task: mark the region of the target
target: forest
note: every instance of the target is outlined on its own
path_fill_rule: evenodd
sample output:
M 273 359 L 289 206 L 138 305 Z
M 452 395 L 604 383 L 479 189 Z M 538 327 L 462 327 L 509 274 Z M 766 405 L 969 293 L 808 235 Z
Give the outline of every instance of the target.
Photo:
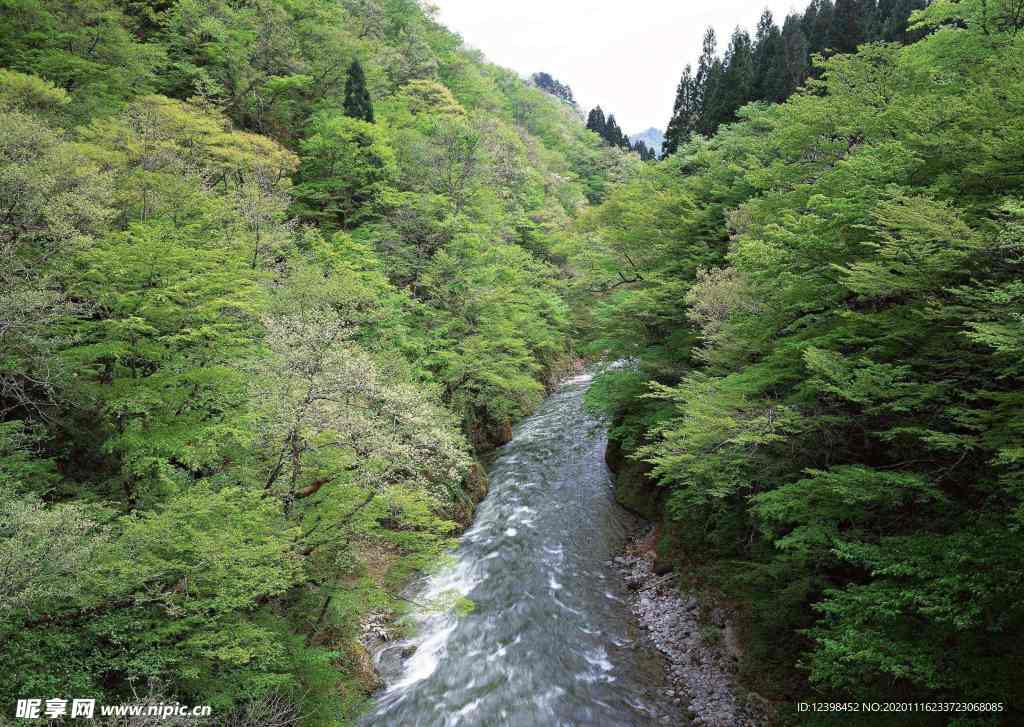
M 739 109 L 753 101 L 782 102 L 803 86 L 809 77 L 817 77 L 822 69 L 814 58 L 855 52 L 861 44 L 872 42 L 898 42 L 906 44 L 920 37 L 920 29 L 910 26 L 911 13 L 926 7 L 925 0 L 819 0 L 812 0 L 802 15 L 795 12 L 788 15 L 780 29 L 769 9 L 763 12 L 753 37 L 739 25 L 730 37 L 724 56 L 719 56 L 717 36 L 713 27 L 706 29 L 696 70 L 686 67 L 679 82 L 671 120 L 666 131 L 666 153 L 672 154 L 694 134 L 713 135 L 723 123 L 736 122 Z
M 802 724 L 791 705 L 810 694 L 817 700 L 1002 701 L 1011 714 L 952 721 L 958 724 L 1019 723 L 1024 695 L 1020 646 L 1024 633 L 1024 405 L 1021 362 L 1024 351 L 1024 12 L 1020 2 L 936 0 L 910 18 L 911 44 L 882 40 L 814 59 L 815 69 L 785 102 L 745 104 L 710 137 L 696 130 L 664 161 L 645 167 L 580 220 L 584 235 L 574 257 L 579 298 L 605 290 L 584 312 L 593 350 L 632 365 L 606 373 L 590 393 L 591 404 L 612 417 L 610 461 L 619 471 L 619 499 L 659 520 L 659 563 L 735 607 L 743 615 L 743 678 Z M 948 724 L 953 716 L 903 715 L 893 723 Z M 878 715 L 845 715 L 844 724 L 884 724 Z
M 1024 5 L 1018 0 L 817 0 L 779 27 L 767 11 L 753 35 L 738 28 L 722 56 L 710 30 L 697 69 L 682 74 L 663 158 L 630 143 L 611 114 L 578 111 L 570 86 L 540 71 L 529 80 L 488 62 L 416 0 L 0 0 L 0 574 L 0 724 L 23 696 L 58 695 L 210 705 L 227 727 L 353 724 L 379 684 L 362 638 L 369 617 L 409 609 L 401 591 L 413 574 L 439 567 L 487 491 L 486 459 L 582 359 L 604 368 L 587 394 L 590 409 L 607 418 L 618 501 L 656 523 L 658 567 L 738 613 L 744 647 L 739 677 L 792 724 L 797 700 L 1000 701 L 1006 712 L 960 725 L 1012 723 L 1024 717 L 1024 264 Z M 917 715 L 920 724 L 947 724 L 947 716 Z
M 90 1 L 27 0 L 0 4 L 0 584 L 0 703 L 9 716 L 19 696 L 75 694 L 127 702 L 134 694 L 209 706 L 229 725 L 292 724 L 335 724 L 356 714 L 376 683 L 359 636 L 367 613 L 401 607 L 396 585 L 439 558 L 486 489 L 476 455 L 505 441 L 512 423 L 535 406 L 574 357 L 561 245 L 579 212 L 640 164 L 636 156 L 604 147 L 560 102 L 464 47 L 413 0 Z

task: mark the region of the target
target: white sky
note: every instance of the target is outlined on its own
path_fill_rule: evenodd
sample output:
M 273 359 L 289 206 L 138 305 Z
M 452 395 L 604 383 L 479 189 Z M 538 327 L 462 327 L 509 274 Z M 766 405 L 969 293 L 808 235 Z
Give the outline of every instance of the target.
M 440 9 L 439 20 L 462 36 L 468 45 L 480 49 L 489 60 L 525 75 L 544 70 L 572 88 L 579 104 L 585 111 L 599 103 L 606 113 L 613 112 L 625 133 L 635 133 L 652 126 L 664 129 L 669 119 L 680 74 L 687 63 L 696 65 L 705 26 L 714 25 L 722 52 L 733 29 L 739 24 L 753 34 L 763 8 L 771 9 L 780 28 L 786 14 L 795 7 L 802 11 L 808 0 L 556 0 L 430 0 Z

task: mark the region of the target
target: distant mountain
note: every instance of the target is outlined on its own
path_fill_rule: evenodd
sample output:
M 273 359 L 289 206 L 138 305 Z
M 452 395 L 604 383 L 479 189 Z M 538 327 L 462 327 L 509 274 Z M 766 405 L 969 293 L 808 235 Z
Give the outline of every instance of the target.
M 644 131 L 630 135 L 628 138 L 633 145 L 639 140 L 643 140 L 647 147 L 652 149 L 657 152 L 660 157 L 664 140 L 664 136 L 661 130 L 652 127 Z

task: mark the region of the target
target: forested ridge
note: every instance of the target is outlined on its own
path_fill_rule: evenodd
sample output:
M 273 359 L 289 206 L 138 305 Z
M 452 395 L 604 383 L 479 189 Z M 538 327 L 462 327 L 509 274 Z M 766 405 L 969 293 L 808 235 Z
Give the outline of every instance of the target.
M 511 424 L 531 410 L 573 359 L 564 261 L 557 251 L 573 233 L 573 218 L 640 163 L 589 135 L 571 110 L 506 70 L 488 64 L 412 0 L 0 2 L 0 705 L 7 717 L 20 697 L 92 697 L 107 705 L 147 699 L 212 705 L 219 725 L 347 724 L 377 684 L 359 639 L 367 614 L 394 614 L 406 606 L 395 594 L 411 572 L 435 564 L 486 489 L 475 455 L 508 439 Z
M 769 9 L 763 12 L 753 35 L 740 26 L 733 31 L 724 54 L 719 54 L 717 32 L 710 26 L 705 32 L 696 69 L 686 66 L 678 84 L 672 116 L 665 134 L 665 153 L 672 154 L 694 134 L 711 135 L 723 124 L 736 121 L 739 109 L 752 101 L 781 102 L 801 88 L 809 77 L 817 77 L 821 69 L 814 59 L 855 51 L 861 44 L 879 41 L 908 43 L 919 37 L 920 31 L 910 27 L 911 13 L 926 6 L 926 0 L 812 0 L 802 14 L 791 11 L 780 28 Z
M 1024 406 L 1021 363 L 1024 350 L 1024 80 L 1024 17 L 1020 3 L 1009 0 L 936 0 L 910 17 L 908 43 L 872 42 L 851 53 L 829 53 L 782 104 L 748 103 L 712 135 L 688 134 L 668 159 L 645 168 L 583 217 L 575 262 L 577 291 L 595 351 L 626 364 L 605 373 L 590 391 L 591 405 L 612 416 L 610 463 L 619 471 L 618 498 L 658 521 L 658 568 L 679 570 L 688 586 L 733 609 L 740 620 L 744 653 L 739 667 L 743 681 L 778 706 L 782 720 L 829 724 L 1016 724 L 1022 719 L 1024 604 Z M 963 701 L 1003 703 L 1001 714 L 797 714 L 795 701 Z

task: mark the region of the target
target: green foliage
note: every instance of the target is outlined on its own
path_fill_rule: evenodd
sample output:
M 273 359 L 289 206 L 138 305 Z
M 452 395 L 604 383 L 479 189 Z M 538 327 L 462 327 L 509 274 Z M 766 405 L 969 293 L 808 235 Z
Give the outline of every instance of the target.
M 297 215 L 331 229 L 355 226 L 380 205 L 382 196 L 394 171 L 393 153 L 381 129 L 361 119 L 324 112 L 312 119 L 309 136 L 302 142 L 302 159 L 295 190 Z
M 345 93 L 343 106 L 346 116 L 372 123 L 374 119 L 373 107 L 369 93 L 366 87 L 366 81 L 364 71 L 357 58 L 349 67 L 345 87 Z
M 695 74 L 688 65 L 678 85 L 672 116 L 666 132 L 665 156 L 674 153 L 695 134 L 713 135 L 722 124 L 736 122 L 739 108 L 750 102 L 780 102 L 790 97 L 810 79 L 820 76 L 820 67 L 813 67 L 812 61 L 839 53 L 852 53 L 860 44 L 875 41 L 909 42 L 916 39 L 917 31 L 912 29 L 912 13 L 929 5 L 925 0 L 885 0 L 881 2 L 856 0 L 812 0 L 802 16 L 794 12 L 787 16 L 780 31 L 769 9 L 763 12 L 753 39 L 742 29 L 737 28 L 723 57 L 718 56 L 716 35 L 713 28 L 708 28 L 704 38 L 701 57 Z M 943 11 L 931 9 L 937 19 Z
M 612 435 L 648 467 L 662 489 L 667 528 L 686 567 L 743 604 L 752 652 L 746 673 L 773 668 L 776 694 L 791 697 L 945 699 L 968 693 L 1018 706 L 1022 697 L 1014 644 L 1024 635 L 1021 522 L 1021 262 L 1021 52 L 1020 19 L 1006 3 L 932 3 L 911 21 L 922 38 L 912 45 L 874 44 L 823 61 L 820 77 L 780 106 L 748 105 L 712 138 L 681 141 L 674 157 L 632 180 L 583 219 L 589 247 L 572 251 L 583 323 L 592 329 L 593 347 L 624 365 L 598 382 L 594 400 L 613 416 Z M 851 8 L 857 3 L 817 3 L 806 27 L 835 31 L 828 47 L 847 48 L 879 31 Z M 724 77 L 708 53 L 694 78 Z M 765 21 L 754 49 L 773 35 Z M 889 3 L 884 12 L 911 14 Z
M 70 103 L 70 97 L 63 89 L 37 76 L 28 75 L 5 69 L 0 69 L 0 103 L 4 109 L 37 113 L 41 114 L 58 110 Z
M 512 244 L 491 244 L 476 234 L 459 236 L 437 254 L 424 275 L 423 284 L 440 309 L 428 319 L 433 353 L 424 363 L 435 370 L 446 388 L 446 399 L 470 424 L 470 433 L 482 441 L 494 427 L 508 427 L 516 419 L 528 413 L 542 398 L 544 389 L 536 374 L 554 369 L 564 349 L 563 337 L 568 315 L 558 295 L 545 287 L 553 285 L 554 272 L 532 258 L 524 249 Z
M 217 713 L 255 725 L 268 714 L 301 715 L 308 726 L 350 723 L 375 685 L 360 636 L 368 612 L 390 613 L 409 576 L 442 560 L 480 491 L 470 480 L 473 447 L 493 447 L 539 400 L 571 355 L 563 251 L 573 247 L 573 220 L 639 164 L 593 139 L 564 104 L 508 71 L 487 64 L 413 0 L 146 2 L 20 0 L 0 4 L 0 460 L 0 651 L 6 679 L 0 689 L 4 712 L 26 694 L 94 696 L 108 703 L 133 701 L 137 689 L 155 690 L 153 699 L 213 705 Z
M 140 41 L 136 33 L 134 20 L 124 13 L 120 4 L 109 0 L 94 0 L 77 4 L 46 1 L 5 3 L 0 12 L 3 21 L 0 33 L 0 66 L 39 76 L 70 92 L 73 103 L 68 112 L 75 121 L 85 121 L 94 114 L 107 112 L 128 97 L 155 90 L 157 68 L 165 61 L 165 50 L 158 44 Z

